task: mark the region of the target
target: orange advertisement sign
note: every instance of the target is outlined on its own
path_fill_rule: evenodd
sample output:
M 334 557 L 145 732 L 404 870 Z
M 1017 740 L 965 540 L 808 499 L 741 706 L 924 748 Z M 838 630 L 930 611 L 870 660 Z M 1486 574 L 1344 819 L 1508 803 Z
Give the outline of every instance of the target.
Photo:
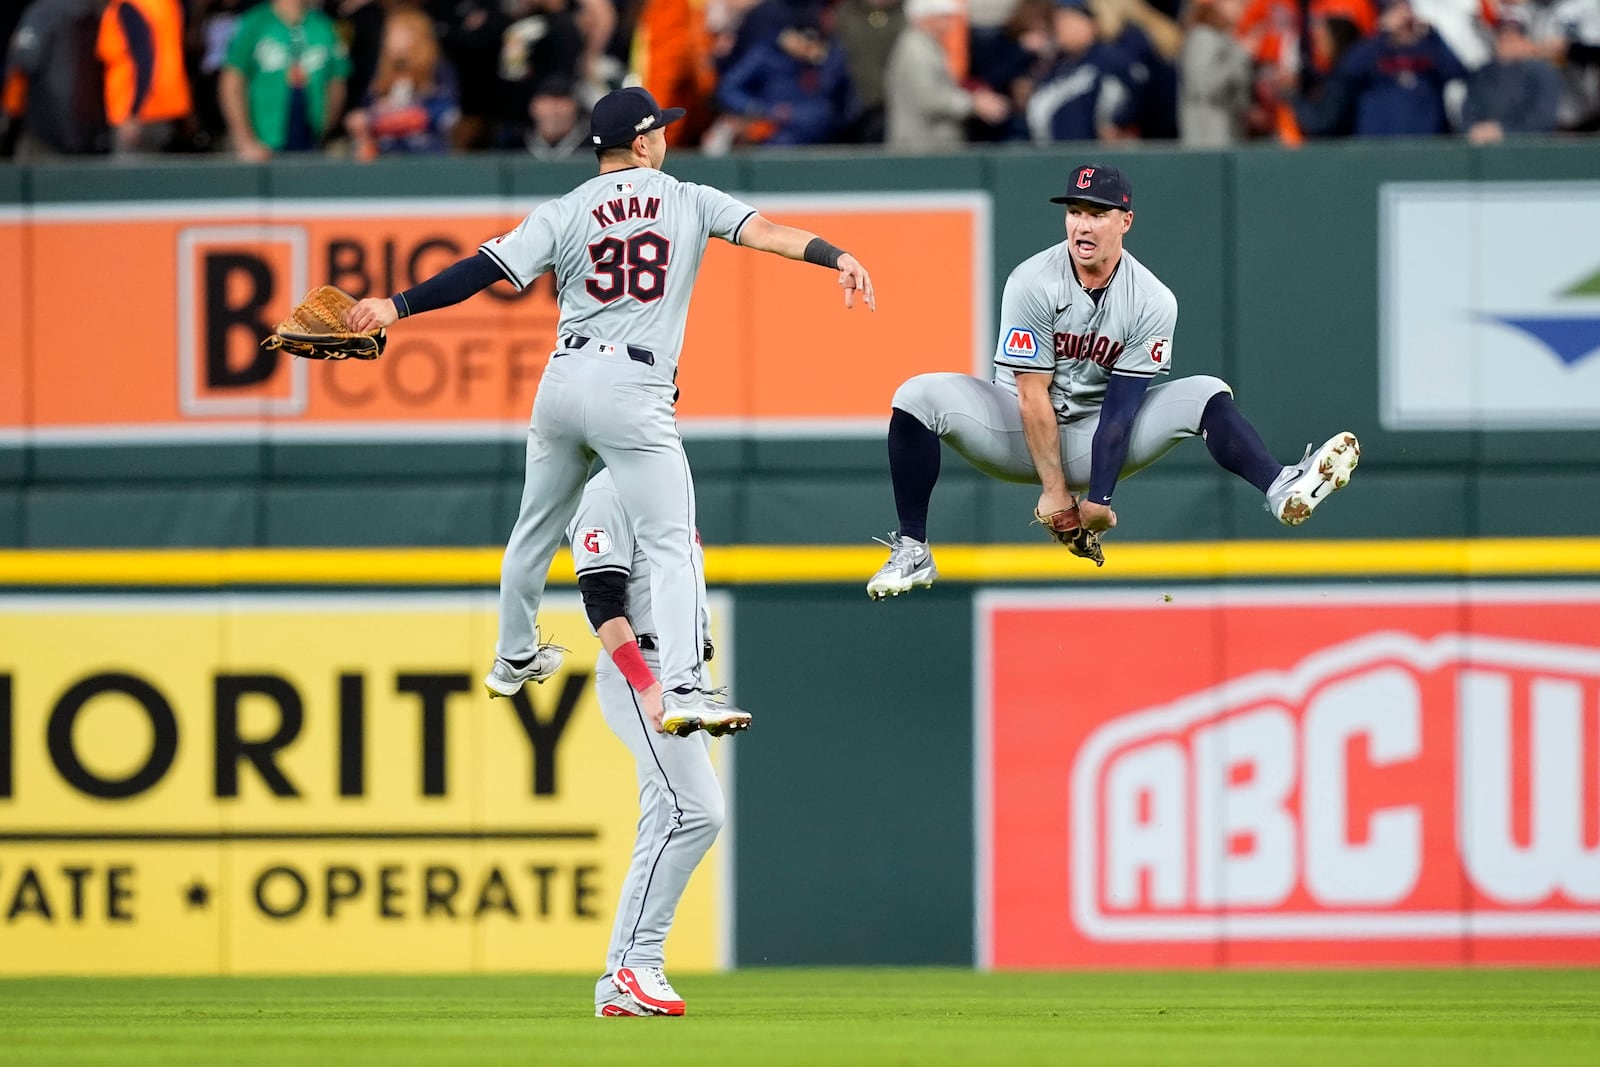
M 290 437 L 499 436 L 521 433 L 558 330 L 553 277 L 547 274 L 519 294 L 504 282 L 461 304 L 396 324 L 380 361 L 321 363 L 261 350 L 257 343 L 305 291 L 326 281 L 359 296 L 392 294 L 432 275 L 512 226 L 537 203 L 506 200 L 379 200 L 367 201 L 235 201 L 53 206 L 0 218 L 0 277 L 28 277 L 19 312 L 0 321 L 0 346 L 22 353 L 23 375 L 0 396 L 0 438 L 28 435 L 36 442 L 274 435 Z M 679 411 L 686 431 L 857 433 L 882 427 L 895 386 L 922 370 L 970 370 L 988 363 L 988 210 L 982 195 L 757 197 L 755 206 L 774 219 L 824 234 L 868 263 L 880 296 L 880 312 L 846 311 L 830 272 L 712 241 L 696 286 L 681 366 Z M 86 248 L 100 262 L 119 265 L 118 283 L 95 296 L 97 321 L 119 324 L 115 340 L 86 329 L 75 300 Z
M 979 963 L 994 968 L 1362 963 L 1600 963 L 1600 585 L 1449 587 L 1226 588 L 1162 594 L 995 593 L 978 602 Z

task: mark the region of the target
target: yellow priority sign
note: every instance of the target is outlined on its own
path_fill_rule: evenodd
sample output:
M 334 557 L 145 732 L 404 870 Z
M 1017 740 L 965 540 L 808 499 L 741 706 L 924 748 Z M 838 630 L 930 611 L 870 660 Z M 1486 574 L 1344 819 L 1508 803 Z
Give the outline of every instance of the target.
M 632 761 L 600 717 L 592 680 L 598 648 L 576 597 L 549 597 L 539 623 L 571 650 L 560 675 L 509 700 L 488 700 L 480 683 L 495 643 L 495 600 L 487 594 L 30 597 L 0 599 L 0 974 L 520 970 L 599 972 L 638 813 Z M 668 948 L 679 971 L 720 967 L 728 952 L 720 844 L 689 886 Z

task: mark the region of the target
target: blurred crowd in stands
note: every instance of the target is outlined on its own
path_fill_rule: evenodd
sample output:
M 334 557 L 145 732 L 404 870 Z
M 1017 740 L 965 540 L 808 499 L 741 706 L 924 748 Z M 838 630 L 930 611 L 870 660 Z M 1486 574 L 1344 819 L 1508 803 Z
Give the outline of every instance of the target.
M 667 130 L 671 143 L 717 154 L 743 146 L 884 145 L 898 151 L 941 151 L 972 142 L 1165 141 L 1209 148 L 1260 139 L 1294 146 L 1310 138 L 1456 135 L 1480 144 L 1523 133 L 1591 133 L 1600 128 L 1600 0 L 10 0 L 0 12 L 1 154 L 21 160 L 94 153 L 227 152 L 250 162 L 292 152 L 332 152 L 363 160 L 394 154 L 512 150 L 556 160 L 585 152 L 588 108 L 610 88 L 640 83 L 690 116 Z

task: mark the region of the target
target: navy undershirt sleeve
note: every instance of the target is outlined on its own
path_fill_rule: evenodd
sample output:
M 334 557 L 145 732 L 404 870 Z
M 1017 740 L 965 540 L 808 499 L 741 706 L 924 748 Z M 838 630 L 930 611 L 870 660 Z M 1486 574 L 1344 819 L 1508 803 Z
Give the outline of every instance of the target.
M 600 626 L 611 619 L 625 616 L 626 575 L 619 571 L 605 570 L 584 573 L 578 576 L 578 582 L 586 613 L 593 628 L 598 630 Z
M 498 264 L 480 250 L 472 256 L 460 260 L 419 284 L 392 297 L 400 318 L 438 309 L 460 303 L 491 285 L 508 277 Z
M 1100 418 L 1093 441 L 1089 498 L 1094 503 L 1109 504 L 1118 478 L 1126 459 L 1131 439 L 1131 428 L 1151 379 L 1147 377 L 1112 373 L 1109 378 L 1101 407 Z

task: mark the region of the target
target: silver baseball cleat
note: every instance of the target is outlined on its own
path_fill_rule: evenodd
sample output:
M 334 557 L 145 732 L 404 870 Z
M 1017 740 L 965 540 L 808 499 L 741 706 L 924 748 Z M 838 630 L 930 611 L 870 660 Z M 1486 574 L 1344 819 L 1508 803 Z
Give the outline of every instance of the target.
M 889 541 L 874 537 L 873 540 L 890 548 L 890 558 L 867 583 L 867 592 L 870 599 L 877 600 L 896 595 L 917 587 L 929 587 L 938 576 L 937 568 L 926 543 L 893 532 Z

